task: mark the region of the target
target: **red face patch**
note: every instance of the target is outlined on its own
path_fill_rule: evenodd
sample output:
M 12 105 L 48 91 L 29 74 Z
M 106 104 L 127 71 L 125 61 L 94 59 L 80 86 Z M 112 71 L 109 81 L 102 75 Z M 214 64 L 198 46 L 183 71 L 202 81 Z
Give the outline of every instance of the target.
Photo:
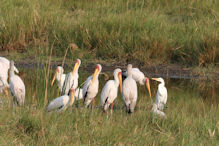
M 97 69 L 99 70 L 99 65 L 97 65 L 96 68 Z
M 123 73 L 119 72 L 118 75 L 121 75 Z
M 72 92 L 74 92 L 74 89 L 72 88 L 69 90 Z
M 79 64 L 79 59 L 77 59 L 76 62 L 77 63 Z
M 145 83 L 149 82 L 149 80 L 146 76 Z

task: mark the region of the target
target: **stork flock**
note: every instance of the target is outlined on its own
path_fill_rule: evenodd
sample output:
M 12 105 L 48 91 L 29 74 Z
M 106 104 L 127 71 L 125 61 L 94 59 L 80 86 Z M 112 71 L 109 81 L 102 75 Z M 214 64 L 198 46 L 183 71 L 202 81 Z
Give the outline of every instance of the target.
M 84 84 L 82 89 L 78 88 L 78 83 L 79 75 L 78 71 L 81 64 L 81 60 L 77 59 L 71 72 L 65 75 L 63 67 L 59 66 L 57 68 L 51 83 L 52 87 L 56 79 L 60 95 L 62 96 L 56 98 L 49 103 L 46 108 L 47 112 L 53 111 L 62 112 L 67 108 L 72 106 L 75 100 L 83 99 L 85 107 L 90 107 L 94 108 L 95 100 L 96 95 L 97 97 L 99 86 L 99 82 L 98 78 L 101 72 L 102 68 L 101 64 L 97 64 L 94 73 L 88 77 Z M 118 68 L 113 71 L 114 80 L 108 80 L 102 90 L 100 98 L 101 100 L 101 108 L 108 113 L 109 108 L 112 115 L 113 110 L 114 102 L 118 95 L 118 89 L 120 85 L 120 91 L 122 94 L 122 98 L 125 104 L 126 109 L 128 113 L 133 113 L 135 108 L 138 96 L 137 82 L 141 85 L 145 85 L 148 90 L 151 99 L 151 94 L 149 78 L 145 77 L 144 73 L 137 68 L 133 68 L 131 64 L 128 64 L 126 71 L 122 72 L 122 70 Z M 0 57 L 0 93 L 3 92 L 8 100 L 8 88 L 10 88 L 12 94 L 14 103 L 16 103 L 20 106 L 24 106 L 25 96 L 25 86 L 21 78 L 14 73 L 19 73 L 18 69 L 14 65 L 14 61 L 10 61 L 4 57 Z M 157 92 L 155 101 L 152 108 L 152 113 L 161 117 L 167 117 L 163 111 L 165 107 L 167 100 L 167 91 L 164 80 L 161 78 L 150 78 L 153 80 L 160 82 Z M 122 81 L 122 76 L 126 77 L 124 81 Z M 8 71 L 9 73 L 9 85 L 8 82 Z

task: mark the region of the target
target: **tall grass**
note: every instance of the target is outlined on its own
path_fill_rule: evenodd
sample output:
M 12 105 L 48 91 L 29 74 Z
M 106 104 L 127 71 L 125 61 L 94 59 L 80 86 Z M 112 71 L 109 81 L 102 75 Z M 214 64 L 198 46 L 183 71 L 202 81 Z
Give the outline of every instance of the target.
M 154 117 L 150 113 L 152 102 L 148 96 L 146 96 L 146 91 L 145 87 L 139 86 L 139 96 L 135 112 L 131 115 L 127 114 L 120 94 L 116 100 L 114 112 L 109 118 L 98 107 L 93 110 L 80 108 L 84 105 L 80 100 L 78 109 L 74 106 L 72 109 L 67 109 L 63 114 L 45 112 L 44 103 L 44 95 L 46 86 L 44 76 L 47 77 L 46 70 L 39 69 L 37 70 L 19 70 L 26 73 L 24 80 L 27 90 L 25 107 L 17 107 L 13 109 L 7 108 L 7 104 L 0 104 L 0 144 L 3 145 L 115 145 L 153 145 L 151 144 L 160 145 L 217 145 L 219 140 L 219 117 L 218 110 L 219 108 L 217 96 L 213 96 L 215 101 L 209 97 L 200 93 L 200 87 L 194 82 L 186 82 L 176 81 L 170 82 L 166 79 L 166 84 L 168 91 L 168 100 L 167 104 L 168 108 L 164 111 L 167 115 L 167 119 L 162 119 Z M 48 102 L 58 96 L 58 88 L 48 86 Z M 157 83 L 151 82 L 152 95 L 154 99 L 157 87 Z M 88 77 L 88 73 L 80 72 L 80 84 Z M 103 76 L 100 76 L 100 92 L 105 82 Z M 100 106 L 100 95 L 98 94 L 96 98 L 96 106 Z M 66 73 L 72 69 L 66 69 Z M 189 83 L 190 88 L 186 88 Z M 51 71 L 49 78 L 52 77 Z M 3 100 L 0 94 L 0 100 Z
M 125 61 L 134 60 L 143 63 L 149 63 L 153 62 L 162 63 L 177 63 L 185 65 L 200 65 L 213 64 L 219 61 L 218 51 L 219 43 L 218 37 L 219 27 L 219 2 L 216 0 L 156 0 L 144 0 L 140 1 L 132 0 L 93 0 L 95 1 L 79 0 L 74 1 L 66 0 L 59 0 L 55 1 L 51 0 L 2 0 L 0 3 L 0 44 L 2 50 L 24 50 L 28 52 L 37 52 L 38 45 L 44 48 L 55 40 L 54 49 L 54 55 L 59 56 L 63 56 L 66 48 L 71 43 L 75 43 L 80 47 L 77 51 L 69 53 L 68 56 L 82 53 L 81 58 L 89 58 L 125 60 Z

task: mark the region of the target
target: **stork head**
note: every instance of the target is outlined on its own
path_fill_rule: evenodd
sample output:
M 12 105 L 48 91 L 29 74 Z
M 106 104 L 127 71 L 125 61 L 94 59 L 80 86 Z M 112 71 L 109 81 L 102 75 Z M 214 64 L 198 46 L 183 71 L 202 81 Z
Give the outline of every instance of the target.
M 81 60 L 79 59 L 77 59 L 73 69 L 72 74 L 76 73 L 75 72 L 79 67 L 81 63 Z
M 99 64 L 97 64 L 93 75 L 92 82 L 92 84 L 95 80 L 97 75 L 101 72 L 102 68 L 103 67 Z
M 56 69 L 56 72 L 62 74 L 64 73 L 64 70 L 62 66 L 58 66 Z
M 60 74 L 58 73 L 63 74 L 64 72 L 64 71 L 63 67 L 59 66 L 56 68 L 56 71 L 53 77 L 51 84 L 52 87 L 56 78 L 57 74 Z

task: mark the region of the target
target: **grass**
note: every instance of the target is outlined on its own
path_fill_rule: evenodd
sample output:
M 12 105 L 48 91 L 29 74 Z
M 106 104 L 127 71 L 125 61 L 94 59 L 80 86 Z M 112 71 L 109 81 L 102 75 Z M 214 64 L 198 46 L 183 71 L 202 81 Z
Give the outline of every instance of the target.
M 216 0 L 169 0 L 165 1 L 161 0 L 156 1 L 150 0 L 146 1 L 124 0 L 96 0 L 92 1 L 80 0 L 73 1 L 67 0 L 64 1 L 60 0 L 55 1 L 51 0 L 2 0 L 0 3 L 0 40 L 1 50 L 15 50 L 25 52 L 30 56 L 43 51 L 54 42 L 54 47 L 53 56 L 64 56 L 65 49 L 72 43 L 78 44 L 78 49 L 70 51 L 67 57 L 74 56 L 78 56 L 84 60 L 103 59 L 122 61 L 135 61 L 142 64 L 153 63 L 173 63 L 188 66 L 199 66 L 214 65 L 218 63 L 219 54 L 218 50 L 219 44 L 218 37 L 219 27 L 219 2 Z
M 44 77 L 47 77 L 46 69 L 30 70 L 24 70 L 20 72 L 26 72 L 26 76 L 22 78 L 25 82 L 27 94 L 26 95 L 26 103 L 25 107 L 18 107 L 13 109 L 7 108 L 7 104 L 0 104 L 1 115 L 0 118 L 0 144 L 3 145 L 86 145 L 150 145 L 154 144 L 157 145 L 217 145 L 219 140 L 219 117 L 218 110 L 219 108 L 216 88 L 215 95 L 206 96 L 212 91 L 200 89 L 199 83 L 193 82 L 173 80 L 173 81 L 166 80 L 166 84 L 168 91 L 168 97 L 167 108 L 165 112 L 167 115 L 167 119 L 162 119 L 154 117 L 150 113 L 152 102 L 146 94 L 144 87 L 139 86 L 139 96 L 137 106 L 135 112 L 131 115 L 127 114 L 123 106 L 123 102 L 120 94 L 116 100 L 114 114 L 108 117 L 99 108 L 95 108 L 93 112 L 89 109 L 77 108 L 75 106 L 71 109 L 67 109 L 64 113 L 60 114 L 55 112 L 51 113 L 45 112 L 44 105 L 45 82 Z M 57 88 L 48 86 L 48 99 L 49 101 L 58 96 Z M 157 88 L 157 83 L 151 82 L 153 101 Z M 80 72 L 80 84 L 89 76 L 84 72 Z M 100 88 L 101 90 L 105 81 L 103 76 L 100 76 Z M 100 94 L 96 98 L 96 106 L 100 105 Z M 205 88 L 215 88 L 206 83 Z M 80 108 L 83 104 L 80 100 L 79 106 Z M 52 75 L 50 71 L 50 79 L 50 83 Z M 67 68 L 65 72 L 71 70 Z M 5 99 L 1 96 L 1 100 Z M 206 91 L 206 94 L 201 94 Z M 189 83 L 190 87 L 187 87 Z

